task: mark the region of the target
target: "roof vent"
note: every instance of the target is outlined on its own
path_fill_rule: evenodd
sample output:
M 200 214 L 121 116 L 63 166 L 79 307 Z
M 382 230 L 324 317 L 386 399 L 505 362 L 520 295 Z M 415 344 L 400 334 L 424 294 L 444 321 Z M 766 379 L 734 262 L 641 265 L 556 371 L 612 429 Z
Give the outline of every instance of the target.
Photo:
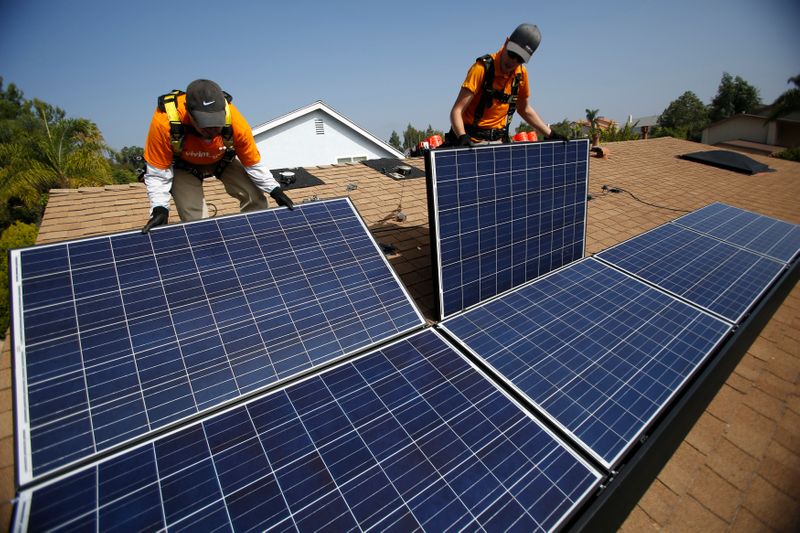
M 324 124 L 322 118 L 319 118 L 315 119 L 315 123 L 316 135 L 320 135 L 324 134 Z

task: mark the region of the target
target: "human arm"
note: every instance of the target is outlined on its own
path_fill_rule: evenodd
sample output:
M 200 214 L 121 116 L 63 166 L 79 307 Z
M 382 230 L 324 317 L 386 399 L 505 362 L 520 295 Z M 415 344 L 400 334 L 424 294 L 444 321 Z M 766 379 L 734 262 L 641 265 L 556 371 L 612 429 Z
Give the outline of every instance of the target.
M 265 164 L 253 137 L 252 130 L 244 117 L 233 104 L 229 104 L 231 112 L 232 124 L 234 135 L 234 149 L 248 176 L 254 185 L 271 196 L 278 204 L 293 209 L 293 202 L 285 194 Z
M 264 163 L 260 161 L 253 165 L 245 167 L 247 173 L 251 180 L 258 188 L 267 193 L 275 200 L 277 204 L 288 207 L 290 210 L 294 208 L 294 205 L 290 198 L 285 194 Z
M 523 120 L 539 132 L 544 137 L 548 137 L 551 133 L 551 129 L 548 124 L 545 123 L 531 105 L 527 97 L 523 98 L 519 97 L 517 104 L 517 109 L 520 116 Z
M 520 117 L 539 132 L 540 132 L 545 140 L 550 140 L 569 141 L 569 139 L 552 130 L 549 125 L 544 122 L 530 104 L 526 97 L 524 100 L 520 99 L 518 101 Z
M 142 230 L 142 233 L 146 233 L 154 227 L 167 223 L 168 219 L 171 185 L 172 187 L 173 173 L 172 168 L 160 169 L 147 163 L 144 178 L 151 207 L 150 218 Z
M 463 116 L 465 110 L 472 100 L 475 94 L 467 88 L 461 87 L 459 93 L 450 113 L 450 119 L 452 128 L 457 137 L 461 138 L 466 133 Z

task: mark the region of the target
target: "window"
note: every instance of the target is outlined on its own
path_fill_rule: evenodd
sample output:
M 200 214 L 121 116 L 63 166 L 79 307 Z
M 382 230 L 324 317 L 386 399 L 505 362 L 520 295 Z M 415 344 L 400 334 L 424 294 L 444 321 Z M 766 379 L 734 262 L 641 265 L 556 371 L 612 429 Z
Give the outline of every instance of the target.
M 324 134 L 324 124 L 322 118 L 319 118 L 315 119 L 315 123 L 316 135 L 320 135 Z
M 358 162 L 367 160 L 367 156 L 352 156 L 348 157 L 341 157 L 337 158 L 337 164 L 356 163 Z

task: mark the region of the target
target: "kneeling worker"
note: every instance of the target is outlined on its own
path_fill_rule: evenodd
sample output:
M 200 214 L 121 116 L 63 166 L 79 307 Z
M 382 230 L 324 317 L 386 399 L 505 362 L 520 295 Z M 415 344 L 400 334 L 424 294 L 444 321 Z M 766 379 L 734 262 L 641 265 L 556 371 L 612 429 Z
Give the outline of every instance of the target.
M 144 177 L 151 206 L 151 216 L 141 233 L 146 233 L 153 227 L 167 223 L 169 212 L 169 202 L 172 195 L 181 222 L 201 219 L 205 214 L 203 178 L 214 176 L 221 180 L 228 194 L 239 200 L 241 212 L 268 208 L 265 191 L 280 205 L 293 209 L 293 203 L 282 190 L 262 160 L 248 123 L 231 102 L 231 97 L 213 81 L 200 79 L 189 84 L 185 93 L 174 91 L 159 98 L 159 104 L 153 116 L 145 145 L 144 156 L 147 165 Z
M 529 103 L 530 87 L 525 65 L 541 42 L 541 33 L 536 25 L 522 24 L 517 27 L 498 52 L 479 57 L 469 70 L 450 113 L 451 128 L 446 137 L 446 146 L 468 146 L 489 142 L 509 142 L 509 127 L 515 110 L 519 110 L 519 115 L 547 140 L 568 140 L 561 135 L 553 131 L 539 116 Z

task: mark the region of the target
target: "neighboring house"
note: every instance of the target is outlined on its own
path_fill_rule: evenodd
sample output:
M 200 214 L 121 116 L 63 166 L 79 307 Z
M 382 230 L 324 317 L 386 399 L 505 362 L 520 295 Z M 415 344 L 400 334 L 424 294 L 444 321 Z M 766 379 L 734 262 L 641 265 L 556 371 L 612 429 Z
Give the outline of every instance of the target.
M 612 127 L 616 127 L 618 126 L 617 122 L 611 119 L 604 117 L 598 117 L 596 120 L 597 128 L 603 131 L 607 130 Z M 589 132 L 591 126 L 588 120 L 584 119 L 582 120 L 577 120 L 574 124 L 580 127 L 582 134 L 588 136 Z
M 800 519 L 800 364 L 800 284 L 784 300 L 690 432 L 631 513 L 621 531 L 669 530 L 676 531 L 799 531 Z M 586 255 L 590 255 L 680 216 L 680 210 L 694 210 L 715 200 L 800 224 L 800 163 L 754 156 L 776 170 L 771 174 L 750 176 L 678 159 L 679 155 L 712 147 L 668 137 L 643 141 L 611 142 L 613 157 L 591 159 L 588 191 L 595 197 L 589 202 L 586 229 Z M 394 180 L 365 165 L 331 165 L 310 169 L 325 184 L 286 192 L 296 201 L 349 195 L 368 228 L 379 242 L 394 250 L 388 260 L 426 316 L 432 317 L 433 289 L 427 200 L 425 179 Z M 130 184 L 51 191 L 37 240 L 39 244 L 119 231 L 138 231 L 148 218 L 149 204 L 144 184 Z M 14 449 L 10 355 L 10 342 L 6 342 L 0 369 L 0 462 L 0 516 L 7 529 L 14 496 Z M 238 212 L 238 202 L 226 194 L 218 179 L 205 181 L 206 196 L 221 216 Z M 621 187 L 627 194 L 603 194 L 602 185 Z M 424 169 L 421 158 L 411 158 L 406 164 Z
M 269 168 L 292 168 L 353 162 L 379 158 L 404 158 L 404 154 L 362 128 L 321 101 L 317 101 L 309 105 L 257 126 L 253 128 L 253 134 L 259 149 Z
M 702 143 L 729 148 L 752 153 L 769 155 L 789 147 L 800 146 L 800 112 L 795 112 L 771 122 L 767 123 L 766 118 L 769 114 L 771 107 L 767 106 L 751 113 L 738 114 L 716 122 L 704 129 L 702 135 Z

